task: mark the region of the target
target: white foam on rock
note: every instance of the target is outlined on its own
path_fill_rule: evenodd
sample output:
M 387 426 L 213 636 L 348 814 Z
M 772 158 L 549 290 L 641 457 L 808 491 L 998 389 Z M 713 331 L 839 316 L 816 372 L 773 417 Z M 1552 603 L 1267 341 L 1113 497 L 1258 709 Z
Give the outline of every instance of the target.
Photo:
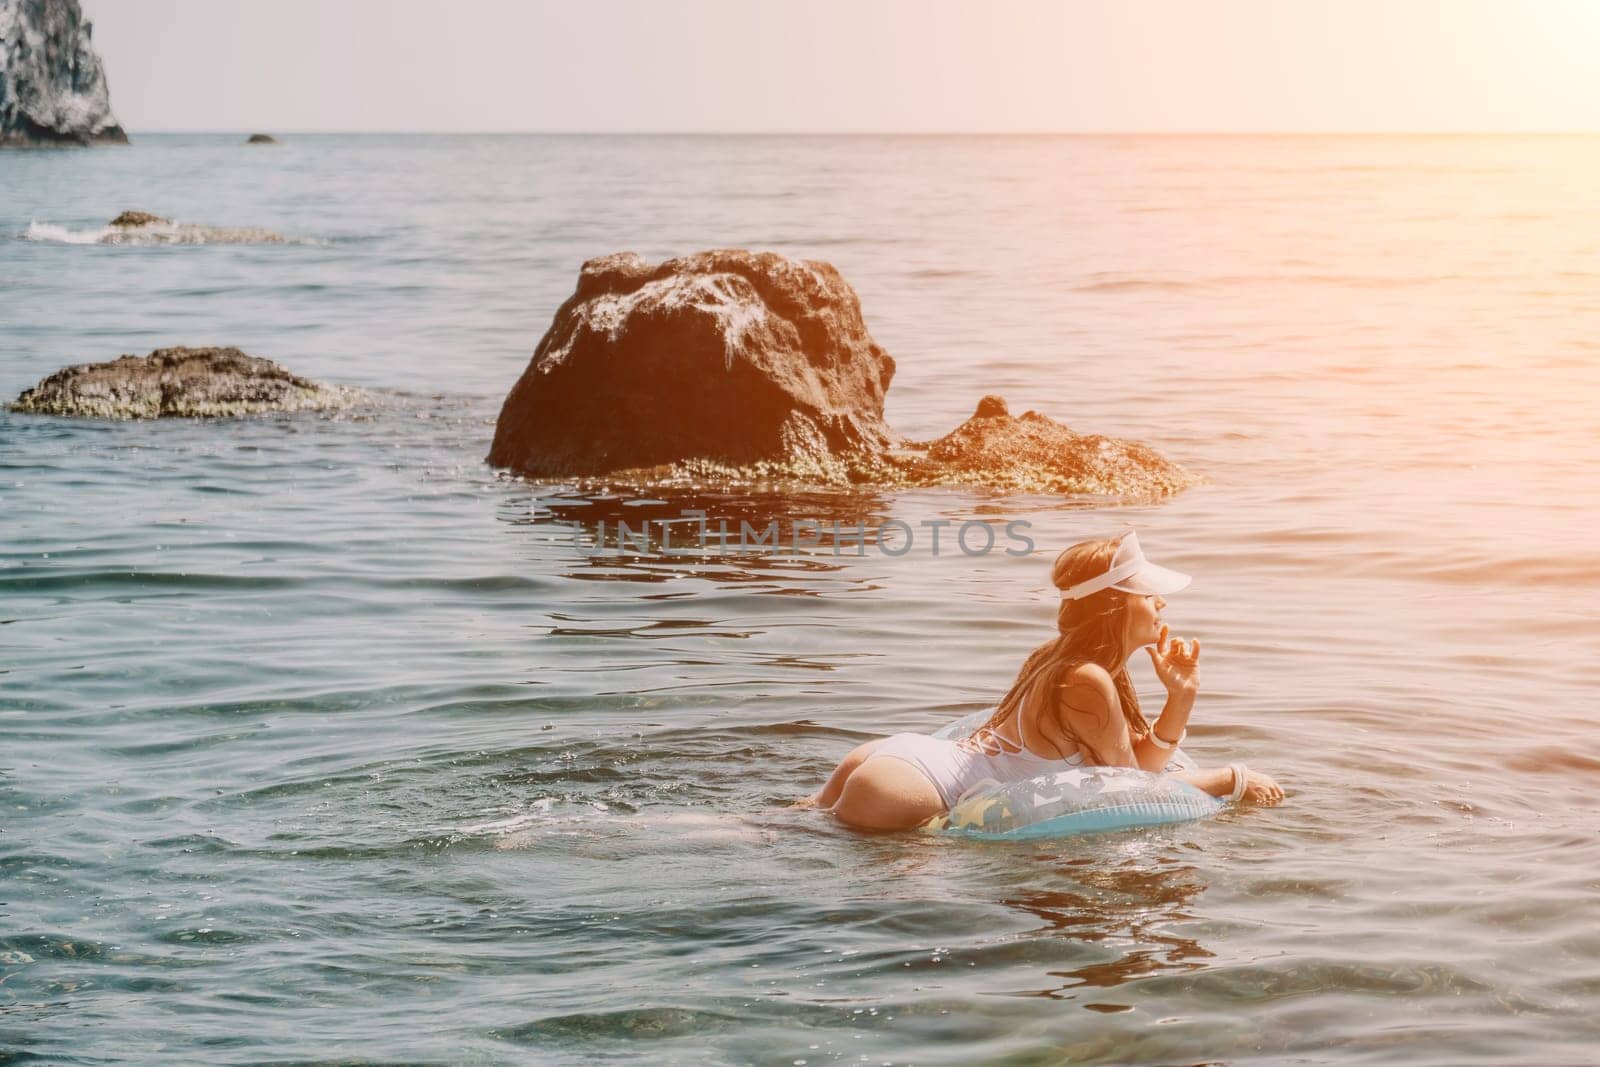
M 79 229 L 34 220 L 20 236 L 24 241 L 74 245 L 156 246 L 176 245 L 263 244 L 321 245 L 329 242 L 314 239 L 288 238 L 269 230 L 246 227 L 215 227 L 178 223 L 152 223 L 140 226 L 107 226 Z

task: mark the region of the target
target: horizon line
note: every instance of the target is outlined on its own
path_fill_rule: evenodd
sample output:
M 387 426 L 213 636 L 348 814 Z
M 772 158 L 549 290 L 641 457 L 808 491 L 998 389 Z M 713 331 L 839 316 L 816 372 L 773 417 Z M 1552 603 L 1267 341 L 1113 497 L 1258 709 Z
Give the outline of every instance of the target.
M 754 137 L 790 137 L 807 136 L 840 137 L 1105 137 L 1128 136 L 1195 137 L 1367 137 L 1600 136 L 1600 129 L 1367 130 L 1351 129 L 1309 130 L 1159 130 L 1155 129 L 1095 130 L 842 130 L 811 129 L 779 130 L 681 130 L 417 129 L 385 128 L 351 129 L 297 129 L 258 126 L 227 129 L 151 128 L 122 128 L 130 135 L 247 135 L 266 132 L 288 136 L 367 135 L 488 136 L 564 136 L 587 137 L 619 136 L 706 137 L 731 136 Z

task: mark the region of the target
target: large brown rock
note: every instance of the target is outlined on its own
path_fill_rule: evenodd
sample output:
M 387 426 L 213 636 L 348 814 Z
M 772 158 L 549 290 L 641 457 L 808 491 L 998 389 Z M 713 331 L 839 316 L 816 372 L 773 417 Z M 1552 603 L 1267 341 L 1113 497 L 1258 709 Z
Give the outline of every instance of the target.
M 563 304 L 501 409 L 488 462 L 534 476 L 591 476 L 689 461 L 734 465 L 768 463 L 825 466 L 838 454 L 880 454 L 895 441 L 882 416 L 895 361 L 868 334 L 854 290 L 830 264 L 739 250 L 716 250 L 653 264 L 629 252 L 585 262 L 574 295 Z
M 21 394 L 11 409 L 18 412 L 128 419 L 180 416 L 220 417 L 296 411 L 325 411 L 346 407 L 360 395 L 358 390 L 324 385 L 296 376 L 269 360 L 246 355 L 237 348 L 176 348 L 159 349 L 146 356 L 125 355 L 115 361 L 71 366 L 55 373 Z

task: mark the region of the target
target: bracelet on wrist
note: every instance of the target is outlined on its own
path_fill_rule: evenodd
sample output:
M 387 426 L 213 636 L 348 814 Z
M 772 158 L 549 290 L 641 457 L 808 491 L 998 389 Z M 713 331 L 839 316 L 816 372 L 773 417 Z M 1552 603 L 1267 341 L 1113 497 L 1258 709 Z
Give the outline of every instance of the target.
M 1243 797 L 1248 781 L 1248 769 L 1244 763 L 1233 763 L 1228 766 L 1233 774 L 1233 786 L 1229 799 L 1235 803 L 1239 802 Z
M 1179 738 L 1173 741 L 1168 741 L 1160 737 L 1153 725 L 1146 736 L 1157 747 L 1164 750 L 1171 750 L 1182 744 L 1188 734 L 1186 728 L 1181 731 Z

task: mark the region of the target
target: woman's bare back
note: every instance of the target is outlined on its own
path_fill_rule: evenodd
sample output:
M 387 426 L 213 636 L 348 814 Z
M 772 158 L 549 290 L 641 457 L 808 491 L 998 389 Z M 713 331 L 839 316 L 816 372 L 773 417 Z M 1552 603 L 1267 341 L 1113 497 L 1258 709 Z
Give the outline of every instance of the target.
M 981 728 L 962 742 L 967 748 L 992 754 L 998 750 L 1017 752 L 1019 738 L 1023 747 L 1035 755 L 1051 759 L 1070 760 L 1080 752 L 1080 745 L 1062 727 L 1060 717 L 1048 695 L 1052 692 L 1045 678 L 1036 680 L 1021 702 L 1019 708 L 997 724 Z

